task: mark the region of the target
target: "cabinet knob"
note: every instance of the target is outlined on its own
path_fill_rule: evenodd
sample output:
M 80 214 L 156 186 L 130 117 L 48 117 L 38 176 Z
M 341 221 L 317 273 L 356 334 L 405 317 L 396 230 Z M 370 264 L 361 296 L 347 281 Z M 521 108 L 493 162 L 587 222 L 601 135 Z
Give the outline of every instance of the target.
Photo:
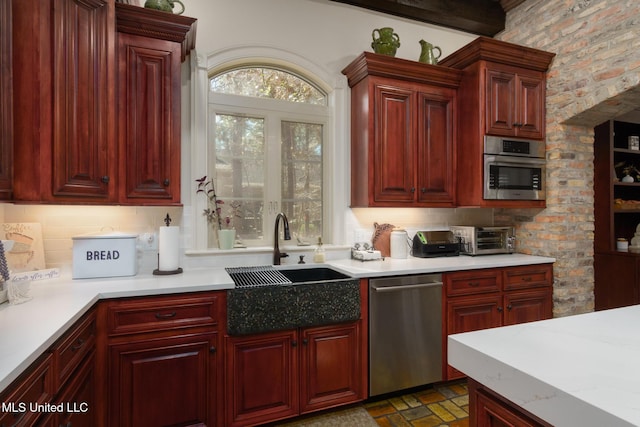
M 427 191 L 428 190 L 424 187 L 422 187 L 421 190 L 422 193 L 426 193 Z
M 293 340 L 291 343 L 292 348 L 293 347 L 297 347 L 297 341 Z
M 508 306 L 507 304 L 507 309 L 510 311 L 512 309 L 512 305 L 510 303 Z
M 209 350 L 212 354 L 216 353 L 217 350 L 215 346 L 211 346 Z
M 497 309 L 498 312 L 502 312 L 503 311 L 503 307 L 498 306 Z
M 302 344 L 306 346 L 308 343 L 308 339 L 304 338 L 302 342 L 304 343 Z
M 415 193 L 416 190 L 415 187 L 412 187 L 410 190 L 411 193 Z
M 101 182 L 105 184 L 108 184 L 110 181 L 110 177 L 105 175 L 101 177 Z
M 169 179 L 165 179 L 163 182 L 163 184 L 166 188 L 167 187 L 170 185 L 170 181 Z
M 75 352 L 76 351 L 82 348 L 85 343 L 85 340 L 81 338 L 78 338 L 76 342 L 76 344 L 71 347 L 71 350 Z

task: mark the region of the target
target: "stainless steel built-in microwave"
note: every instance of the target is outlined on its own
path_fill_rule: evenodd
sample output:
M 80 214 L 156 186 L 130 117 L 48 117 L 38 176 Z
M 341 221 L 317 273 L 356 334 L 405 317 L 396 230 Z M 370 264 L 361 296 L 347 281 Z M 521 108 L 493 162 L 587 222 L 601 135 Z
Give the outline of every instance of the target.
M 528 140 L 513 138 L 485 136 L 484 147 L 484 199 L 491 200 L 545 200 L 546 195 L 545 190 L 546 170 L 545 145 L 543 141 Z

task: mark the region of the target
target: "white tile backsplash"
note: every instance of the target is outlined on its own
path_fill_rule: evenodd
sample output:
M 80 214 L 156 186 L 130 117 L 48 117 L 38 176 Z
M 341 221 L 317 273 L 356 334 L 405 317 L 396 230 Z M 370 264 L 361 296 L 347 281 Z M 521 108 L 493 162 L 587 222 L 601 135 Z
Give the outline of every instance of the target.
M 5 222 L 38 222 L 42 224 L 46 266 L 52 268 L 70 269 L 72 261 L 73 236 L 90 233 L 117 231 L 138 234 L 157 232 L 167 213 L 172 217 L 172 225 L 181 226 L 181 254 L 192 247 L 193 234 L 191 208 L 185 207 L 78 206 L 26 205 L 6 204 L 0 204 L 0 217 Z M 451 209 L 435 208 L 429 209 L 407 208 L 356 208 L 347 210 L 344 215 L 345 225 L 341 229 L 353 231 L 337 237 L 335 243 L 343 247 L 354 245 L 357 237 L 373 235 L 373 222 L 388 223 L 406 228 L 412 236 L 416 230 L 446 229 L 449 225 L 493 225 L 493 209 Z M 267 250 L 257 251 L 239 251 L 231 253 L 213 255 L 208 253 L 183 257 L 180 265 L 188 268 L 235 265 L 245 265 L 258 263 L 271 264 L 271 253 Z M 139 249 L 139 272 L 151 272 L 157 265 L 157 251 L 143 251 Z M 296 263 L 300 254 L 306 254 L 307 261 L 311 261 L 313 246 L 300 251 L 290 250 L 291 256 L 286 263 Z M 329 257 L 349 255 L 338 249 L 328 253 Z

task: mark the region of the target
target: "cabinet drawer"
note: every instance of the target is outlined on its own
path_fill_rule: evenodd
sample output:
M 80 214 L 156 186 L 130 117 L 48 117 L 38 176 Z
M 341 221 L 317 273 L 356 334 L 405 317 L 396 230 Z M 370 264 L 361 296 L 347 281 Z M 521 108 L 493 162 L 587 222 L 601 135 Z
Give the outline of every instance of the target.
M 34 425 L 36 420 L 40 416 L 41 412 L 33 412 L 29 410 L 31 404 L 43 404 L 51 401 L 54 393 L 53 381 L 51 365 L 52 365 L 52 355 L 48 352 L 45 357 L 30 367 L 25 374 L 16 380 L 8 389 L 9 391 L 1 396 L 2 402 L 11 405 L 13 403 L 14 407 L 0 413 L 0 426 L 27 426 Z
M 217 326 L 220 313 L 219 304 L 219 296 L 209 295 L 181 297 L 174 296 L 146 298 L 126 301 L 113 301 L 108 303 L 107 314 L 107 328 L 109 336 L 146 332 L 150 332 L 199 326 Z
M 446 273 L 443 278 L 446 290 L 448 296 L 466 295 L 473 294 L 496 292 L 501 289 L 501 278 L 500 271 L 495 269 L 487 269 L 485 270 L 480 270 L 466 271 L 450 273 Z
M 96 316 L 95 311 L 91 311 L 64 335 L 53 348 L 53 352 L 56 381 L 56 390 L 64 384 L 88 353 L 95 348 L 96 336 Z
M 540 265 L 530 265 L 503 269 L 504 290 L 508 290 L 528 288 L 552 286 L 552 264 L 542 264 Z

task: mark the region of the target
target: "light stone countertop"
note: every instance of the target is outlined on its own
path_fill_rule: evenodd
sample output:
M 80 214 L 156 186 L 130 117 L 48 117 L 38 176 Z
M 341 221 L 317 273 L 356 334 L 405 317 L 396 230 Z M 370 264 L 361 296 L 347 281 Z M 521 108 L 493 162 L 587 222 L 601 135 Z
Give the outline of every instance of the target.
M 42 354 L 99 300 L 103 299 L 231 289 L 235 286 L 224 268 L 213 268 L 188 270 L 178 275 L 156 276 L 149 274 L 139 274 L 135 276 L 103 279 L 82 279 L 74 280 L 69 277 L 31 282 L 31 300 L 20 305 L 10 305 L 6 303 L 0 305 L 0 393 Z M 463 256 L 458 257 L 391 259 L 365 262 L 347 259 L 329 261 L 325 265 L 357 278 L 379 277 L 397 275 L 427 273 L 547 263 L 552 263 L 556 259 L 517 254 L 475 257 Z M 319 265 L 310 263 L 301 267 L 311 268 Z M 281 268 L 297 268 L 302 266 L 288 265 Z
M 449 364 L 531 413 L 557 427 L 597 427 L 640 426 L 640 331 L 640 305 L 621 308 L 448 336 L 448 358 Z

